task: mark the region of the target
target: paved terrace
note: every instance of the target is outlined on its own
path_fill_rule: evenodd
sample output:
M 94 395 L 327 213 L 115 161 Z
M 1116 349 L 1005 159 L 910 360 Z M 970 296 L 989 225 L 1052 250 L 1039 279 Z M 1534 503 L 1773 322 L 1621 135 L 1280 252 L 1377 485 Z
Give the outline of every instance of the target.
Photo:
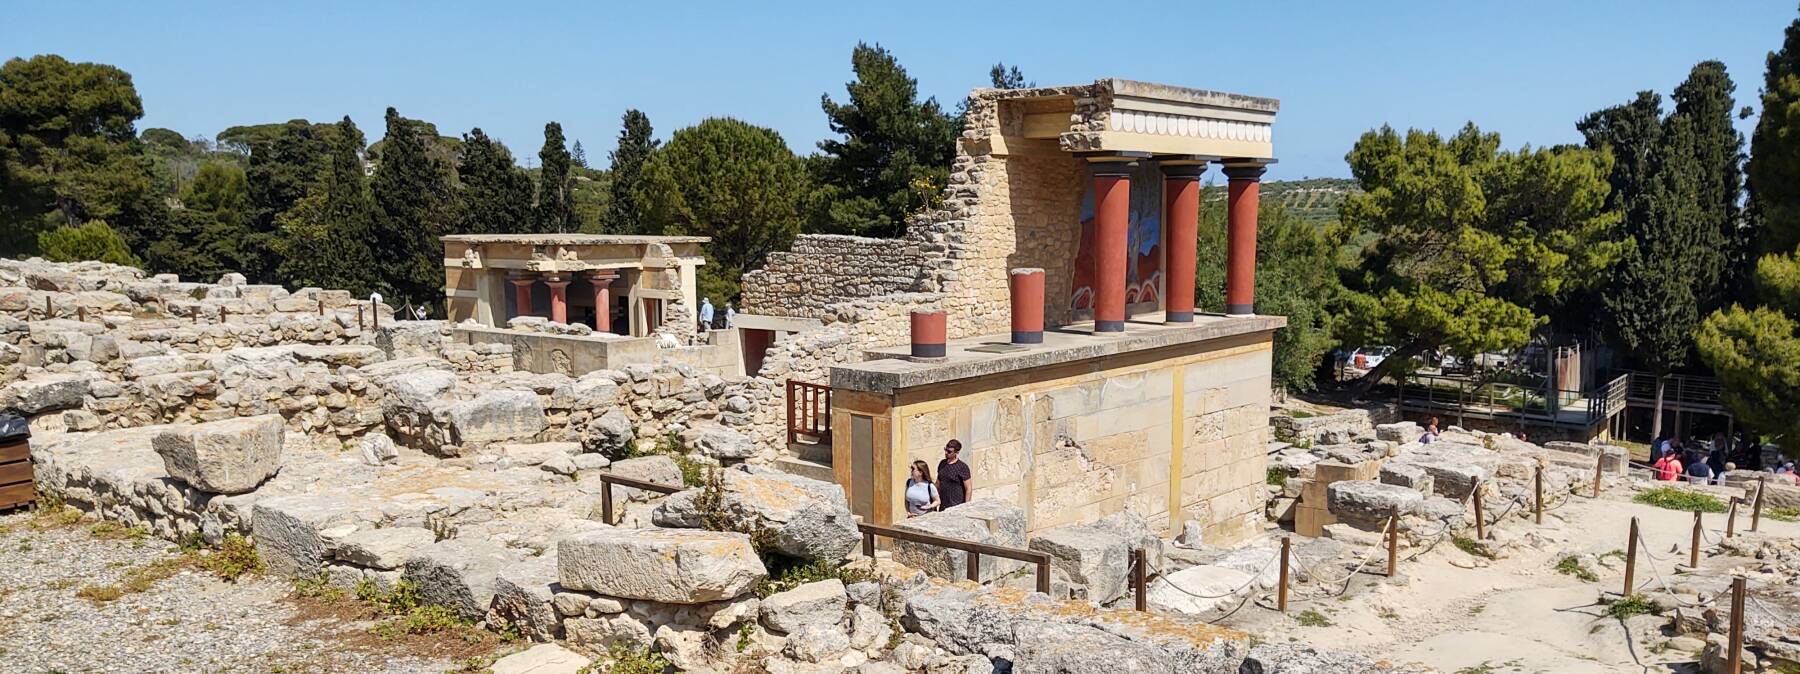
M 866 362 L 832 367 L 831 384 L 834 389 L 887 393 L 910 388 L 1037 367 L 1041 367 L 1274 330 L 1286 326 L 1285 316 L 1248 316 L 1230 317 L 1220 314 L 1196 314 L 1194 322 L 1186 324 L 1164 324 L 1161 311 L 1132 317 L 1123 333 L 1094 333 L 1091 321 L 1045 331 L 1043 344 L 1013 345 L 1007 332 L 948 341 L 945 359 L 922 363 L 908 359 L 910 345 L 866 351 Z

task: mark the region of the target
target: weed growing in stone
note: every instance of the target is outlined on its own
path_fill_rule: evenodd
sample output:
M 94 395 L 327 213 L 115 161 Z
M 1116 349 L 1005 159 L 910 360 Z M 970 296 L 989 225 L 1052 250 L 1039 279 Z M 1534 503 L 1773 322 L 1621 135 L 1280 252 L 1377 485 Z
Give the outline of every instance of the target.
M 81 587 L 74 596 L 97 603 L 101 603 L 113 601 L 123 596 L 124 592 L 122 588 L 116 585 L 90 586 Z
M 1643 491 L 1634 496 L 1633 502 L 1668 509 L 1690 512 L 1698 509 L 1704 512 L 1717 513 L 1727 512 L 1727 505 L 1712 495 L 1670 487 L 1658 487 Z
M 1276 467 L 1269 467 L 1266 473 L 1266 484 L 1276 486 L 1284 486 L 1289 476 L 1284 469 Z
M 672 664 L 663 656 L 645 647 L 634 648 L 621 643 L 615 643 L 609 650 L 608 654 L 579 670 L 577 674 L 664 674 L 672 668 Z
M 1772 520 L 1788 522 L 1800 521 L 1800 509 L 1778 506 L 1772 506 L 1764 509 L 1763 516 Z
M 252 542 L 240 534 L 233 533 L 226 536 L 217 549 L 199 558 L 199 565 L 222 579 L 234 582 L 244 575 L 250 573 L 259 573 L 265 568 Z
M 754 592 L 762 598 L 807 584 L 835 578 L 847 585 L 871 579 L 868 573 L 841 566 L 827 560 L 816 560 L 802 564 L 789 566 L 775 575 L 760 582 Z
M 1316 610 L 1311 609 L 1307 609 L 1296 616 L 1296 620 L 1299 625 L 1305 627 L 1328 627 L 1333 624 L 1328 617 Z
M 1645 595 L 1639 594 L 1632 594 L 1615 601 L 1607 607 L 1606 614 L 1611 617 L 1622 620 L 1639 615 L 1657 615 L 1661 614 L 1661 609 Z
M 1563 557 L 1554 567 L 1557 572 L 1575 577 L 1585 582 L 1596 582 L 1600 579 L 1593 571 L 1584 566 L 1578 558 L 1572 555 Z
M 342 590 L 331 584 L 326 574 L 322 571 L 312 578 L 297 579 L 293 583 L 293 594 L 298 597 L 331 600 L 339 599 L 343 596 Z
M 746 652 L 752 643 L 752 638 L 754 631 L 754 625 L 750 622 L 746 622 L 741 624 L 738 630 L 738 636 L 734 646 L 737 652 L 742 653 Z
M 1476 540 L 1462 536 L 1453 536 L 1452 541 L 1456 548 L 1472 556 L 1480 557 L 1491 560 L 1497 559 L 1497 556 L 1491 551 L 1482 546 Z

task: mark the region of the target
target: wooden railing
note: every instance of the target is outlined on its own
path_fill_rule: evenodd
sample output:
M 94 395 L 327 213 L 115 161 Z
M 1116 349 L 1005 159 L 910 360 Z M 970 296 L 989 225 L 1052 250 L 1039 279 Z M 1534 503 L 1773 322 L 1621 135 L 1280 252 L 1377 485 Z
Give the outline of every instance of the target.
M 810 383 L 789 379 L 786 390 L 788 443 L 793 444 L 803 435 L 811 436 L 823 445 L 831 442 L 831 400 L 832 390 L 830 386 Z
M 1030 563 L 1036 566 L 1036 590 L 1047 595 L 1050 591 L 1050 555 L 1039 551 L 988 544 L 951 538 L 874 524 L 863 523 L 858 525 L 863 537 L 863 555 L 871 558 L 875 557 L 875 541 L 877 536 L 952 549 L 961 550 L 967 553 L 967 579 L 980 583 L 979 561 L 982 554 Z
M 667 485 L 614 475 L 609 473 L 600 473 L 600 479 L 602 486 L 602 521 L 609 525 L 614 524 L 614 507 L 612 486 L 616 484 L 627 487 L 664 494 L 672 494 L 683 490 L 683 487 Z

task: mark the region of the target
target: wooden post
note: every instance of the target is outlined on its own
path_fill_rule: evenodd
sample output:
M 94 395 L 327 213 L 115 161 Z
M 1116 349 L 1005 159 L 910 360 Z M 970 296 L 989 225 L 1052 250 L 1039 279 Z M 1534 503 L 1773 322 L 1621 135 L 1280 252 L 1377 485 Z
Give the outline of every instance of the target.
M 1757 494 L 1754 502 L 1750 530 L 1752 533 L 1758 531 L 1760 520 L 1760 514 L 1763 506 L 1764 496 L 1764 492 L 1766 488 L 1766 476 L 1759 477 Z
M 1539 525 L 1543 524 L 1543 469 L 1542 465 L 1537 465 L 1534 474 L 1535 500 L 1534 502 L 1535 508 L 1535 523 Z
M 370 306 L 372 318 L 372 329 L 379 330 L 379 305 L 371 301 Z
M 863 555 L 872 559 L 875 557 L 875 537 L 873 533 L 868 532 L 864 532 L 862 545 Z
M 223 324 L 228 322 L 228 310 L 225 306 L 221 306 L 219 311 L 220 323 Z
M 357 307 L 357 319 L 358 327 L 359 331 L 364 328 L 364 324 L 363 313 L 359 304 Z
M 1603 463 L 1600 457 L 1596 457 L 1596 464 L 1592 487 L 1592 496 L 1597 499 L 1600 495 L 1603 473 Z
M 601 494 L 603 522 L 609 526 L 614 523 L 613 513 L 614 509 L 612 485 L 609 481 L 602 484 L 602 496 Z
M 1288 606 L 1288 596 L 1289 574 L 1290 546 L 1291 542 L 1289 537 L 1284 536 L 1282 540 L 1278 587 L 1278 608 L 1280 612 L 1286 613 Z
M 1733 578 L 1732 589 L 1732 603 L 1729 623 L 1728 664 L 1727 671 L 1731 674 L 1740 674 L 1742 670 L 1742 655 L 1744 636 L 1743 614 L 1746 597 L 1746 581 L 1743 576 Z
M 1630 596 L 1634 588 L 1635 562 L 1638 545 L 1638 519 L 1634 516 L 1630 521 L 1630 527 L 1622 596 Z
M 1388 530 L 1388 552 L 1386 577 L 1394 577 L 1397 571 L 1398 514 L 1396 509 L 1390 515 Z
M 1735 520 L 1739 499 L 1736 497 L 1732 497 L 1729 506 L 1727 527 L 1725 534 L 1725 538 L 1731 538 L 1735 532 Z
M 317 300 L 317 310 L 319 316 L 325 316 L 325 304 L 322 298 Z
M 1134 608 L 1141 613 L 1147 611 L 1147 555 L 1145 549 L 1139 547 L 1133 551 L 1134 562 L 1132 579 L 1134 598 Z M 1283 581 L 1282 602 L 1285 611 L 1285 587 L 1286 565 L 1284 556 L 1283 565 Z
M 1481 482 L 1477 481 L 1472 492 L 1477 536 L 1477 540 L 1485 540 L 1485 521 L 1482 497 L 1481 495 L 1483 486 Z
M 46 294 L 45 301 L 45 318 L 53 318 L 54 314 L 52 298 Z
M 1037 563 L 1036 574 L 1036 588 L 1037 592 L 1049 595 L 1051 590 L 1051 577 L 1050 564 L 1047 558 L 1041 560 Z M 1139 599 L 1140 603 L 1145 600 Z M 1142 554 L 1141 549 L 1138 553 Z
M 967 563 L 967 571 L 966 576 L 968 580 L 978 583 L 980 582 L 980 573 L 979 568 L 980 554 L 970 549 L 967 553 L 966 559 Z
M 1700 549 L 1702 538 L 1703 512 L 1701 508 L 1696 508 L 1694 512 L 1694 519 L 1691 536 L 1690 553 L 1690 568 L 1698 568 L 1700 555 Z
M 86 318 L 85 307 L 81 306 L 77 306 L 77 317 L 78 321 L 85 322 Z
M 195 306 L 192 310 L 190 314 L 191 321 L 197 325 L 199 318 L 201 311 L 199 306 Z

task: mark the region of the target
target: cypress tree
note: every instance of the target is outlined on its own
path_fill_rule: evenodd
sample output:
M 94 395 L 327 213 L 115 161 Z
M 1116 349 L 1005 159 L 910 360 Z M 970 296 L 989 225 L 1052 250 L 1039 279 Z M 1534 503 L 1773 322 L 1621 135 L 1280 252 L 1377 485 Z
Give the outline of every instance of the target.
M 616 233 L 645 233 L 634 192 L 645 162 L 657 148 L 658 144 L 652 137 L 652 127 L 647 115 L 636 109 L 629 109 L 624 113 L 617 146 L 609 155 L 611 167 L 611 200 L 605 220 L 606 231 Z
M 536 205 L 536 232 L 565 232 L 572 229 L 573 219 L 570 190 L 572 157 L 568 151 L 561 126 L 556 122 L 548 122 L 545 127 L 545 142 L 539 153 L 541 165 Z
M 1702 226 L 1715 232 L 1708 239 L 1718 242 L 1717 253 L 1704 264 L 1717 269 L 1706 269 L 1700 278 L 1711 282 L 1697 289 L 1700 311 L 1704 314 L 1721 307 L 1740 294 L 1753 262 L 1749 232 L 1743 225 L 1739 204 L 1743 188 L 1743 138 L 1733 125 L 1735 84 L 1720 61 L 1705 61 L 1694 66 L 1687 79 L 1673 90 L 1674 114 L 1689 119 L 1694 135 L 1693 150 L 1696 162 L 1697 214 Z
M 397 301 L 430 301 L 440 294 L 443 280 L 441 244 L 438 237 L 451 231 L 458 219 L 453 171 L 442 158 L 431 154 L 427 144 L 435 140 L 423 132 L 419 122 L 401 117 L 391 106 L 386 113 L 386 135 L 373 183 L 374 200 L 380 212 L 373 247 L 380 282 L 376 285 Z
M 464 143 L 461 160 L 458 168 L 464 213 L 461 231 L 469 233 L 517 233 L 532 230 L 532 186 L 529 175 L 517 166 L 511 153 L 505 145 L 489 137 L 478 127 L 463 136 Z
M 820 101 L 833 132 L 842 137 L 819 142 L 821 153 L 810 161 L 822 189 L 816 201 L 820 210 L 813 218 L 831 232 L 893 237 L 903 232 L 906 215 L 936 206 L 948 179 L 948 169 L 955 156 L 956 121 L 942 111 L 935 99 L 918 100 L 917 84 L 887 50 L 860 42 L 851 55 L 856 80 L 846 84 L 848 102 L 839 104 L 823 93 Z
M 1768 55 L 1761 102 L 1762 110 L 1751 139 L 1751 157 L 1747 173 L 1751 208 L 1755 210 L 1759 253 L 1791 254 L 1800 243 L 1800 19 L 1786 27 L 1782 48 Z
M 376 207 L 371 198 L 359 153 L 364 143 L 364 136 L 347 115 L 337 124 L 330 140 L 329 166 L 320 188 L 277 218 L 282 225 L 280 274 L 287 284 L 349 290 L 359 295 L 368 292 L 377 282 L 374 257 L 368 244 L 377 220 Z

